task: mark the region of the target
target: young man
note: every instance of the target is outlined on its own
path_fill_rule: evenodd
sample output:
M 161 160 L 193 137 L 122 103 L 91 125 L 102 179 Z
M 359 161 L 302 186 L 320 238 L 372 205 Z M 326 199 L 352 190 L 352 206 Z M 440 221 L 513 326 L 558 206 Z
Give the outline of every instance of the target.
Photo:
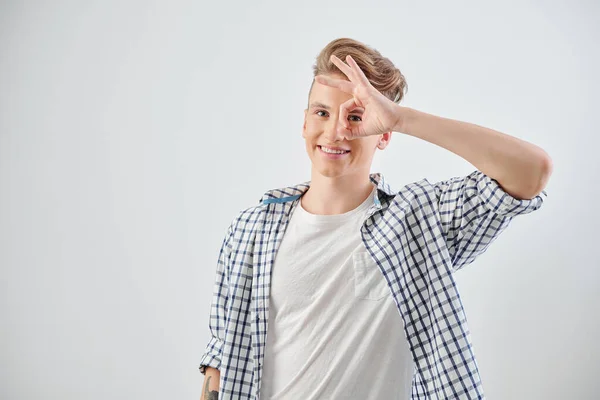
M 459 399 L 485 398 L 466 320 L 452 274 L 482 254 L 514 217 L 539 209 L 546 195 L 545 186 L 553 169 L 551 159 L 542 149 L 511 136 L 476 125 L 428 114 L 397 105 L 406 86 L 403 75 L 375 50 L 351 39 L 338 39 L 330 43 L 318 57 L 302 132 L 312 164 L 311 181 L 265 192 L 258 205 L 242 211 L 230 224 L 219 254 L 210 319 L 211 338 L 200 361 L 200 371 L 205 374 L 202 399 Z M 452 151 L 478 168 L 471 174 L 431 184 L 426 178 L 393 191 L 381 173 L 369 173 L 374 152 L 386 148 L 394 132 L 415 136 Z

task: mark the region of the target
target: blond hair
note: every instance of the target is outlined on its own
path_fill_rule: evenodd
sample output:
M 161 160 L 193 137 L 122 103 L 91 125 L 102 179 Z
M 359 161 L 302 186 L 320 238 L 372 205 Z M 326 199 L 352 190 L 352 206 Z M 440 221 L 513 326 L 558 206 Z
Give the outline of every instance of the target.
M 372 85 L 387 98 L 396 103 L 401 101 L 408 89 L 406 79 L 399 69 L 387 58 L 381 55 L 379 51 L 356 40 L 348 38 L 338 38 L 327 44 L 321 51 L 316 58 L 316 62 L 313 66 L 313 80 L 309 92 L 309 97 L 314 83 L 314 76 L 321 75 L 340 74 L 348 79 L 345 74 L 334 64 L 330 60 L 331 55 L 334 55 L 346 63 L 346 56 L 349 55 L 354 59 Z

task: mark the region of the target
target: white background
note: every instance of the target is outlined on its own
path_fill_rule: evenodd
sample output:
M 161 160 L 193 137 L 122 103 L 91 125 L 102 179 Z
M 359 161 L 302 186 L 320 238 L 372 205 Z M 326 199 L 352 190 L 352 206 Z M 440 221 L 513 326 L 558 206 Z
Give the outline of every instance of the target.
M 547 150 L 554 162 L 554 173 L 546 189 L 549 195 L 541 210 L 516 219 L 488 251 L 457 275 L 488 399 L 590 399 L 598 397 L 600 364 L 598 225 L 599 66 L 600 7 L 596 1 L 394 2 L 335 1 L 321 2 L 75 1 L 2 1 L 0 7 L 0 133 L 1 399 L 172 399 L 199 398 L 202 378 L 197 365 L 209 337 L 208 320 L 218 250 L 229 222 L 239 210 L 255 205 L 266 190 L 310 180 L 310 162 L 300 133 L 315 57 L 328 42 L 339 37 L 352 37 L 376 48 L 399 67 L 408 80 L 408 92 L 402 105 L 450 118 L 473 122 L 527 140 Z M 396 132 L 388 148 L 375 157 L 372 172 L 383 172 L 393 189 L 426 176 L 431 182 L 470 173 L 475 167 L 448 150 Z

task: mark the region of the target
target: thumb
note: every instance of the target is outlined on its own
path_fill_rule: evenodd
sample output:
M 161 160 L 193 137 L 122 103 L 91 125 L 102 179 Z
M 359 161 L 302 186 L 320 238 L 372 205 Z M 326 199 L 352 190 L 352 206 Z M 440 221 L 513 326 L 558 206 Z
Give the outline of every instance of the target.
M 345 137 L 348 138 L 352 137 L 354 133 L 353 128 L 348 120 L 349 113 L 360 106 L 356 102 L 354 96 L 348 100 L 340 105 L 338 120 L 338 132 Z

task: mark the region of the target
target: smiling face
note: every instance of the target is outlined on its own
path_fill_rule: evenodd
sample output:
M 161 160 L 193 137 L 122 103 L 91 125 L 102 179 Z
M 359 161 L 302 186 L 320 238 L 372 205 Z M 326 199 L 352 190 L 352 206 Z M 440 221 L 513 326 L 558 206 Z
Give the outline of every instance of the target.
M 302 135 L 305 140 L 307 152 L 312 162 L 313 172 L 326 177 L 337 177 L 345 175 L 362 175 L 369 174 L 373 157 L 377 148 L 384 149 L 391 138 L 391 133 L 375 135 L 348 140 L 343 138 L 337 131 L 340 105 L 353 97 L 351 95 L 336 88 L 321 84 L 315 81 L 312 88 L 309 99 L 309 108 L 304 111 L 305 115 Z M 359 123 L 362 119 L 362 109 L 355 109 L 347 116 L 350 125 Z M 342 155 L 325 153 L 320 146 L 341 148 L 350 151 Z M 348 80 L 346 76 L 334 74 L 329 76 L 338 79 Z

